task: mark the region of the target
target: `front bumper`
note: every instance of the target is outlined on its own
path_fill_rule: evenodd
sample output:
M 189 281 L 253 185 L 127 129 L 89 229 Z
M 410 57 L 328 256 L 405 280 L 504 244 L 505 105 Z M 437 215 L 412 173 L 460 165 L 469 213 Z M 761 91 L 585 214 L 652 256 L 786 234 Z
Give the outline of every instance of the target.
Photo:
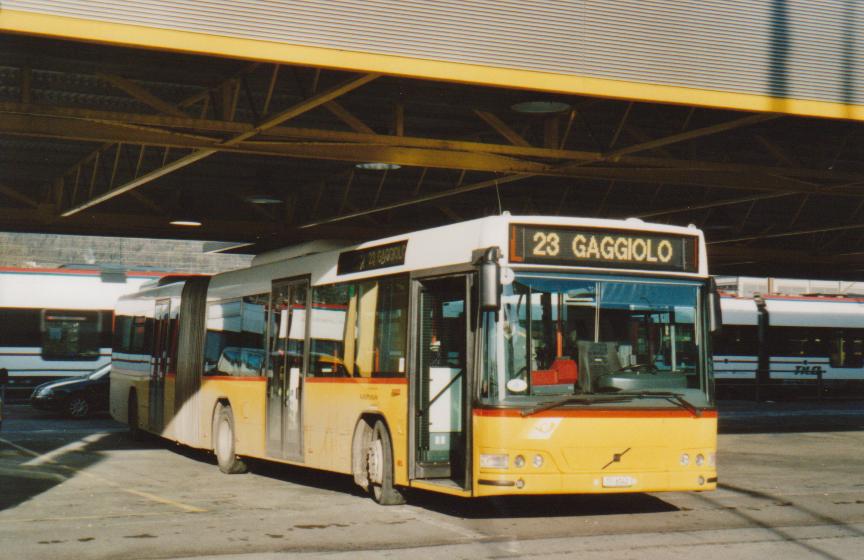
M 44 396 L 37 396 L 35 395 L 31 396 L 29 402 L 35 408 L 48 411 L 55 411 L 62 408 L 62 402 L 54 394 Z
M 693 470 L 683 472 L 648 472 L 628 474 L 616 473 L 612 475 L 602 473 L 559 474 L 555 473 L 541 474 L 522 473 L 518 474 L 505 474 L 481 473 L 475 483 L 475 496 L 487 496 L 528 494 L 597 494 L 674 491 L 711 491 L 717 488 L 717 474 L 715 469 Z M 628 478 L 630 484 L 618 485 Z

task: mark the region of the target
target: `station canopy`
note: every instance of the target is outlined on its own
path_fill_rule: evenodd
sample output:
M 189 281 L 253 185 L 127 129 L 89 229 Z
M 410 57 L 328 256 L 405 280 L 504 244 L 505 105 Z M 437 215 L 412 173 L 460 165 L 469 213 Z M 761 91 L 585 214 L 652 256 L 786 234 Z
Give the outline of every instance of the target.
M 714 273 L 851 277 L 864 272 L 864 82 L 858 41 L 864 21 L 852 2 L 752 2 L 528 1 L 427 2 L 398 0 L 292 1 L 195 1 L 7 0 L 0 4 L 0 230 L 242 241 L 255 251 L 312 239 L 366 239 L 498 213 L 567 215 L 695 224 L 706 232 Z

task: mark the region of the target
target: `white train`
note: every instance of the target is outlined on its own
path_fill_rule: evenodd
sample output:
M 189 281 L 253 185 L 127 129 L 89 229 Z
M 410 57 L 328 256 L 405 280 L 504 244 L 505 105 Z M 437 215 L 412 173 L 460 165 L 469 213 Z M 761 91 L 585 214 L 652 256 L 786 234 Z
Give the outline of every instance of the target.
M 35 385 L 61 378 L 87 375 L 110 362 L 112 342 L 113 312 L 117 299 L 122 295 L 137 291 L 144 283 L 164 274 L 155 272 L 128 272 L 82 269 L 40 269 L 0 268 L 0 368 L 8 369 L 7 399 L 16 400 L 28 397 Z
M 864 395 L 864 298 L 841 296 L 793 296 L 767 295 L 749 298 L 725 296 L 721 298 L 723 329 L 714 341 L 714 370 L 719 398 L 744 397 L 776 398 L 830 396 L 839 397 Z

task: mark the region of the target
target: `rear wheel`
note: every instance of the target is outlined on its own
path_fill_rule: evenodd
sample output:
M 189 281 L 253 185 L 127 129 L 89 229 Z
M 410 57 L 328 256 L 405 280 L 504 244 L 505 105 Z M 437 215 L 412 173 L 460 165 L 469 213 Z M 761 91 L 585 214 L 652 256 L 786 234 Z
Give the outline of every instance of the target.
M 405 503 L 404 495 L 393 485 L 393 458 L 392 445 L 387 427 L 382 421 L 378 420 L 374 424 L 372 436 L 366 451 L 367 470 L 369 481 L 369 490 L 372 497 L 376 502 L 382 505 L 396 505 Z
M 66 401 L 64 410 L 67 416 L 77 419 L 87 418 L 92 413 L 92 407 L 86 396 L 79 394 L 77 394 L 72 396 Z
M 229 474 L 238 474 L 246 471 L 246 464 L 235 454 L 235 435 L 233 413 L 230 406 L 220 405 L 215 416 L 213 434 L 213 442 L 214 450 L 220 470 L 224 473 Z

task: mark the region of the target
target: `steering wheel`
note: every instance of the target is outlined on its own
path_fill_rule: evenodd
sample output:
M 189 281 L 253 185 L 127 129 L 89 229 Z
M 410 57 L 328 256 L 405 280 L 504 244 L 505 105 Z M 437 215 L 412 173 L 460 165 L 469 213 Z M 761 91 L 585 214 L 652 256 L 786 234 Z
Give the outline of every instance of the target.
M 649 370 L 652 366 L 648 364 L 642 364 L 636 363 L 638 364 L 633 364 L 626 366 L 624 366 L 611 373 L 616 373 L 630 370 L 643 369 Z

